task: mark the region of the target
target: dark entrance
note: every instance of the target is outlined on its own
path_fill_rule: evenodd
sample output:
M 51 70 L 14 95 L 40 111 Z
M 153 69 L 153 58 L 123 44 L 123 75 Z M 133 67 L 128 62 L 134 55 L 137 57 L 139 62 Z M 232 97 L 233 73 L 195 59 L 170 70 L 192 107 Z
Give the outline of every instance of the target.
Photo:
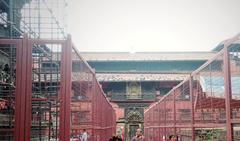
M 130 141 L 132 137 L 134 137 L 136 133 L 136 130 L 139 128 L 143 129 L 143 108 L 137 107 L 139 108 L 134 107 L 136 108 L 127 108 L 125 109 L 126 119 L 125 131 L 126 135 L 125 138 L 126 136 L 126 141 Z

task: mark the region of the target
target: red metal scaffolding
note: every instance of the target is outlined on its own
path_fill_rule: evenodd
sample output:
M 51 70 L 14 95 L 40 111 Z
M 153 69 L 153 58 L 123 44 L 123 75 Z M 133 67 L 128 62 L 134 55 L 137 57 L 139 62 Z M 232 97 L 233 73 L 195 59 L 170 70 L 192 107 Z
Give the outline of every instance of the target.
M 83 129 L 86 129 L 89 135 L 91 141 L 103 141 L 107 140 L 115 133 L 116 129 L 116 116 L 115 111 L 107 99 L 99 83 L 96 78 L 95 73 L 86 62 L 82 58 L 76 48 L 74 46 L 73 51 L 72 64 L 72 88 L 71 111 L 71 132 L 74 137 L 78 136 Z
M 21 39 L 0 39 L 0 46 L 1 51 L 6 51 L 2 49 L 11 47 L 16 51 L 14 55 L 13 64 L 10 69 L 13 73 L 10 75 L 15 75 L 11 83 L 3 82 L 0 83 L 0 105 L 0 116 L 4 118 L 0 118 L 0 136 L 1 140 L 9 141 L 12 140 L 19 141 L 42 140 L 53 140 L 68 141 L 71 139 L 78 138 L 84 128 L 88 131 L 90 141 L 97 141 L 108 140 L 115 131 L 116 118 L 114 109 L 112 108 L 95 76 L 94 72 L 82 58 L 76 48 L 72 45 L 70 36 L 65 40 L 52 40 L 31 39 L 25 35 Z M 4 93 L 5 89 L 8 92 Z
M 145 136 L 147 141 L 167 141 L 170 135 L 177 135 L 180 141 L 203 141 L 207 140 L 218 141 L 236 141 L 240 140 L 240 85 L 240 49 L 239 45 L 240 35 L 235 37 L 224 42 L 224 47 L 215 57 L 207 62 L 197 70 L 190 74 L 189 78 L 178 85 L 174 88 L 158 102 L 146 110 L 144 114 L 145 118 L 144 120 Z

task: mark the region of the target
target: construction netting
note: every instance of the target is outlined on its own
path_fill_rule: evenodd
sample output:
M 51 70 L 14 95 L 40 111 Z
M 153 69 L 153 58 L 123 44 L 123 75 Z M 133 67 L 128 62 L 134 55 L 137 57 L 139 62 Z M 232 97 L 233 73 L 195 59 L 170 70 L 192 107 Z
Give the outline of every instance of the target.
M 240 50 L 239 37 L 226 41 L 223 45 L 223 49 L 217 53 L 215 57 L 209 60 L 195 71 L 191 73 L 187 79 L 175 87 L 166 95 L 156 103 L 146 110 L 144 114 L 145 118 L 144 125 L 145 123 L 145 132 L 146 140 L 151 141 L 167 141 L 171 135 L 177 136 L 180 141 L 205 141 L 209 140 L 214 141 L 222 141 L 231 140 L 238 141 L 240 136 L 240 113 L 239 115 L 240 107 Z
M 97 80 L 94 72 L 84 60 L 80 56 L 76 49 L 74 49 L 72 59 L 72 82 L 71 105 L 71 134 L 73 138 L 79 138 L 85 128 L 87 132 L 89 140 L 94 141 L 99 141 L 108 140 L 112 135 L 115 131 L 115 127 L 116 121 L 115 112 L 111 105 L 107 99 L 101 87 L 101 86 Z
M 0 140 L 7 141 L 34 141 L 45 140 L 43 141 L 68 140 L 79 140 L 83 134 L 83 130 L 86 130 L 88 140 L 93 141 L 100 141 L 109 139 L 115 131 L 116 120 L 115 111 L 107 99 L 100 85 L 97 80 L 94 72 L 81 56 L 77 49 L 72 46 L 70 36 L 65 40 L 54 40 L 30 39 L 25 34 L 22 38 L 16 39 L 0 39 L 0 50 L 6 60 L 4 61 L 8 65 L 1 66 L 0 83 Z

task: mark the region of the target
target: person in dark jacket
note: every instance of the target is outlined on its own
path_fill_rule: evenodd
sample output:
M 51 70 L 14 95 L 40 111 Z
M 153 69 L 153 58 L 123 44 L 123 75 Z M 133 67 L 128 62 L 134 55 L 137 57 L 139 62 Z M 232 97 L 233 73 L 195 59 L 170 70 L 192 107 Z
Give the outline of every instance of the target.
M 109 141 L 122 141 L 121 137 L 119 137 L 115 135 L 113 135 L 112 138 L 109 139 Z

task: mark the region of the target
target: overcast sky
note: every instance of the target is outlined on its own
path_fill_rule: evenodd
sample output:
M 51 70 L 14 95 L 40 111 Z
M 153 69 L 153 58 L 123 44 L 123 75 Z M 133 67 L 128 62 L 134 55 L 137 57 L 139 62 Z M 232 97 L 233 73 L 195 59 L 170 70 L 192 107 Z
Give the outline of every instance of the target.
M 240 0 L 69 0 L 68 21 L 68 32 L 72 34 L 73 41 L 80 51 L 103 51 L 140 52 L 145 51 L 149 52 L 158 51 L 210 51 L 223 40 L 233 36 L 240 32 Z

